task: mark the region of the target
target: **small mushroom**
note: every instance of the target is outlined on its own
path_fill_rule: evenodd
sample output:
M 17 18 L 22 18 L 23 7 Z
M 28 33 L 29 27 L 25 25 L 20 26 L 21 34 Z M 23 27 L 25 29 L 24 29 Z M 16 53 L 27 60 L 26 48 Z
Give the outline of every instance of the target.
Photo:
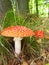
M 36 38 L 44 38 L 44 32 L 41 30 L 37 30 L 35 33 Z
M 3 36 L 10 37 L 14 37 L 15 47 L 15 53 L 17 53 L 19 55 L 21 51 L 21 41 L 23 38 L 24 37 L 33 36 L 34 34 L 34 32 L 30 29 L 23 26 L 10 26 L 12 27 L 5 28 L 5 29 L 1 31 L 1 35 Z

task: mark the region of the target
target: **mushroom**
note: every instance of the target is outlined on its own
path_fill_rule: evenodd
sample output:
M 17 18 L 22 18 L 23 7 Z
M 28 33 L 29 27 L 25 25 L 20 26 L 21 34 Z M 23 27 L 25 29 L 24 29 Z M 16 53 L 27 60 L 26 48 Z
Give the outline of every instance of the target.
M 41 30 L 37 30 L 35 33 L 36 38 L 44 38 L 44 32 Z
M 35 37 L 37 38 L 37 42 L 40 43 L 41 43 L 42 39 L 44 39 L 44 32 L 41 30 L 37 30 L 35 33 Z
M 34 32 L 30 29 L 26 27 L 22 26 L 10 26 L 12 27 L 5 28 L 5 29 L 1 31 L 1 35 L 3 36 L 10 37 L 14 37 L 15 47 L 15 53 L 17 53 L 19 55 L 21 51 L 21 41 L 23 38 L 24 37 L 33 36 L 34 34 Z

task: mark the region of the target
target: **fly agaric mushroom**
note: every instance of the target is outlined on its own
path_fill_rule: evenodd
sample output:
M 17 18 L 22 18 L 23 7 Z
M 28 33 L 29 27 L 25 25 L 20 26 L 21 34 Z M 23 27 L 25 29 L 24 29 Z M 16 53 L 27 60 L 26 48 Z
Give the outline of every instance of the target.
M 44 38 L 44 32 L 42 30 L 38 30 L 35 32 L 35 36 L 38 38 Z
M 37 30 L 35 33 L 36 38 L 38 39 L 37 42 L 40 43 L 41 43 L 41 39 L 45 38 L 44 37 L 44 32 L 41 30 Z
M 15 45 L 15 52 L 18 54 L 20 54 L 21 50 L 21 41 L 23 38 L 24 37 L 33 36 L 34 34 L 34 32 L 30 29 L 23 26 L 12 26 L 10 27 L 9 27 L 1 31 L 1 35 L 8 37 L 14 37 Z

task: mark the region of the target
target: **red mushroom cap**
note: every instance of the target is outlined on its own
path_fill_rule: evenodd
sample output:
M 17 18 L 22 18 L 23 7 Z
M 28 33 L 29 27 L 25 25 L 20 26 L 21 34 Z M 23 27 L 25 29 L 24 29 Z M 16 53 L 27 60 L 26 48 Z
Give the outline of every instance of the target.
M 35 32 L 35 36 L 38 38 L 44 38 L 44 32 L 42 30 L 38 30 Z
M 1 35 L 9 37 L 24 37 L 33 36 L 34 34 L 34 32 L 30 29 L 23 26 L 11 26 L 13 27 L 9 27 L 1 31 Z

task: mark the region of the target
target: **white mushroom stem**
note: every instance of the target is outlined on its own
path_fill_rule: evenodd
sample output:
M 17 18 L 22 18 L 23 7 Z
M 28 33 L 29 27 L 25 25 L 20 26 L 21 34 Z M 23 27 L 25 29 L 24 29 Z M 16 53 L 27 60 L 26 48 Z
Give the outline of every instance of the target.
M 19 55 L 21 51 L 21 42 L 22 38 L 16 38 L 15 36 L 14 40 L 15 44 L 15 52 L 16 54 L 14 55 L 18 54 Z

